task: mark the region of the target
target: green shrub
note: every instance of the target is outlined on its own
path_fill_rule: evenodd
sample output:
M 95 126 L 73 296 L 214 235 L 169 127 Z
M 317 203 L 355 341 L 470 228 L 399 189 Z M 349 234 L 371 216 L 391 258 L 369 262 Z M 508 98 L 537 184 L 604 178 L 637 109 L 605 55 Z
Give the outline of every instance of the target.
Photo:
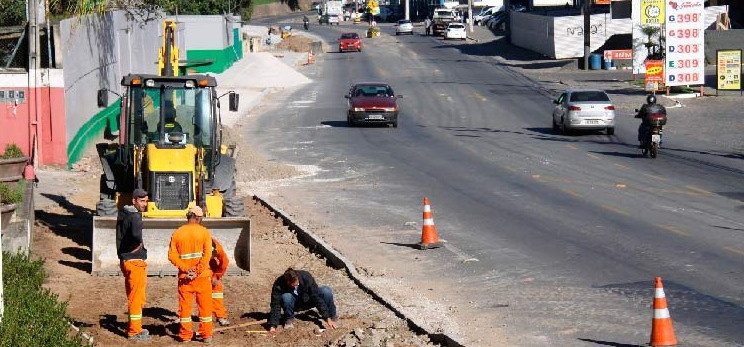
M 16 144 L 12 143 L 6 145 L 4 152 L 0 158 L 1 159 L 5 159 L 20 158 L 25 156 L 22 150 Z
M 12 204 L 22 202 L 24 197 L 25 181 L 21 179 L 15 189 L 11 189 L 8 183 L 0 182 L 0 204 Z
M 0 347 L 73 346 L 77 347 L 82 345 L 80 339 L 81 333 L 73 334 L 69 325 L 70 317 L 66 314 L 67 302 L 57 302 L 58 295 L 41 286 L 47 277 L 43 269 L 43 260 L 32 260 L 23 253 L 14 254 L 3 252 L 3 273 L 5 312 L 0 327 Z

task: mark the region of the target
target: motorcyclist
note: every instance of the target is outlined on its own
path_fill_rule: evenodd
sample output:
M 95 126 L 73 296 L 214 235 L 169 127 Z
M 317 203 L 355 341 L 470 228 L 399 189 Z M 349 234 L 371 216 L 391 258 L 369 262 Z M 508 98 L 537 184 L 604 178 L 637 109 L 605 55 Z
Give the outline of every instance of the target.
M 643 142 L 646 135 L 650 129 L 650 125 L 648 119 L 648 115 L 653 114 L 661 114 L 666 115 L 667 113 L 665 107 L 662 105 L 658 104 L 655 95 L 649 94 L 646 99 L 647 103 L 642 106 L 635 117 L 636 118 L 641 118 L 642 121 L 638 129 L 638 140 L 640 143 L 640 147 L 643 148 Z
M 303 15 L 303 21 L 304 29 L 307 30 L 309 26 L 309 18 L 305 15 Z

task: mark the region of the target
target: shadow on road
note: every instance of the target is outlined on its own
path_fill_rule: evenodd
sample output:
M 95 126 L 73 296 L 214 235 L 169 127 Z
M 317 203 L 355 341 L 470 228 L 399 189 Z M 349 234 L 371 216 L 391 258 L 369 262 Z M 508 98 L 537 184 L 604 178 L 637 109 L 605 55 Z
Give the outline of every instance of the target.
M 604 346 L 621 347 L 643 347 L 647 345 L 644 345 L 629 344 L 621 343 L 595 340 L 591 339 L 579 338 L 578 340 Z

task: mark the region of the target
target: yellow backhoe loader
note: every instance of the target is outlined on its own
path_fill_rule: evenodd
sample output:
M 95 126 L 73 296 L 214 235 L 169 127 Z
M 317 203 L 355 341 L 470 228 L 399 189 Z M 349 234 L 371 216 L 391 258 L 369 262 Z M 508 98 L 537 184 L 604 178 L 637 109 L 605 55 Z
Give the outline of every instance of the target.
M 231 259 L 228 274 L 241 274 L 250 270 L 250 220 L 244 217 L 243 201 L 236 193 L 234 147 L 223 145 L 220 112 L 220 98 L 228 94 L 230 111 L 237 111 L 239 96 L 233 91 L 219 96 L 216 89 L 217 81 L 213 76 L 198 74 L 178 76 L 178 50 L 175 44 L 175 23 L 167 20 L 164 24 L 163 41 L 159 56 L 159 75 L 131 74 L 124 76 L 121 83 L 125 90 L 121 98 L 121 108 L 118 143 L 98 143 L 96 147 L 104 170 L 100 182 L 100 197 L 93 222 L 92 253 L 92 275 L 114 275 L 120 273 L 116 247 L 116 215 L 123 206 L 132 203 L 131 192 L 137 187 L 148 191 L 150 199 L 147 210 L 143 214 L 145 246 L 148 250 L 148 275 L 174 275 L 178 270 L 166 259 L 171 233 L 186 222 L 186 212 L 194 205 L 202 206 L 206 214 L 203 223 L 223 245 Z M 111 90 L 103 89 L 98 91 L 98 107 L 108 106 L 107 97 Z

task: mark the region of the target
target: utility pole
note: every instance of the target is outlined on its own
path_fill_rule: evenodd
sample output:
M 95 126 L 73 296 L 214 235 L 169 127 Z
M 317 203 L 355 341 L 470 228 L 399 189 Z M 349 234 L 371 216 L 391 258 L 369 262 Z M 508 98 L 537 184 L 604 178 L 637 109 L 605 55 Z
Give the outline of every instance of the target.
M 592 0 L 584 0 L 583 6 L 584 22 L 584 31 L 583 29 L 584 37 L 584 71 L 589 69 L 590 43 L 591 16 L 591 4 Z
M 473 21 L 472 14 L 473 0 L 468 0 L 468 18 L 469 30 L 472 34 L 473 30 Z
M 405 3 L 405 18 L 406 20 L 410 20 L 410 10 L 409 12 L 410 2 L 412 0 L 406 0 Z
M 510 21 L 511 23 L 510 16 L 511 0 L 504 0 L 504 10 L 503 8 L 505 15 L 505 24 L 506 38 L 508 43 L 511 43 L 511 38 Z

